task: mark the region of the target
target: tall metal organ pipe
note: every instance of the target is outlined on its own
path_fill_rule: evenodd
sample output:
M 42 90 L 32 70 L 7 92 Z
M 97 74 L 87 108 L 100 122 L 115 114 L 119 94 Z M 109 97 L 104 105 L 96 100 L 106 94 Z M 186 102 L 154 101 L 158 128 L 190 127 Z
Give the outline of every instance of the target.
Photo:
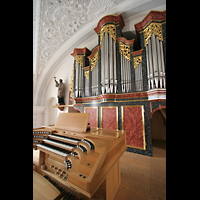
M 147 66 L 148 87 L 148 89 L 161 88 L 166 88 L 165 73 L 164 58 L 162 41 L 159 40 L 157 35 L 156 37 L 153 32 L 151 38 L 149 38 L 148 43 L 146 47 Z

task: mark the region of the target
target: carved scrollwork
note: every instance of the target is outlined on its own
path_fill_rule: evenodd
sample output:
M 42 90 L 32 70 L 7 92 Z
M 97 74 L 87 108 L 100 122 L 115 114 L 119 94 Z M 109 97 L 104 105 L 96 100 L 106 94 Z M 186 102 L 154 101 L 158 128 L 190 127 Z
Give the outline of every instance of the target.
M 36 66 L 36 81 L 37 78 L 43 70 L 47 62 L 61 46 L 65 42 L 70 39 L 70 37 L 76 33 L 81 27 L 85 25 L 89 22 L 103 13 L 117 5 L 116 0 L 94 0 L 96 1 L 88 0 L 42 0 L 44 1 L 38 0 L 36 4 L 36 0 L 33 5 L 37 4 L 38 5 L 33 7 L 33 40 L 34 40 L 33 44 L 34 48 L 33 53 L 34 61 L 33 61 Z M 39 54 L 39 56 L 36 55 Z
M 139 63 L 142 62 L 142 55 L 138 56 L 133 58 L 134 62 L 134 69 L 136 69 Z
M 84 55 L 76 55 L 76 59 L 74 60 L 80 64 L 81 67 L 83 67 L 83 58 L 84 58 Z M 75 65 L 75 66 L 77 66 Z M 76 68 L 76 67 L 75 68 Z
M 88 80 L 89 78 L 89 70 L 87 71 L 85 71 L 84 74 L 87 78 Z
M 130 61 L 130 46 L 129 45 L 125 45 L 123 42 L 119 42 L 119 51 L 124 57 L 126 59 L 129 61 Z
M 111 24 L 107 24 L 109 25 L 106 25 L 101 28 L 100 35 L 100 44 L 101 44 L 103 39 L 104 33 L 105 32 L 110 33 L 108 34 L 112 37 L 110 38 L 113 38 L 116 43 L 116 25 Z
M 99 57 L 98 55 L 99 53 L 98 52 L 100 51 L 96 51 L 93 57 L 90 59 L 91 63 L 91 70 L 92 72 L 95 67 Z
M 74 77 L 74 70 L 73 68 L 71 78 L 69 86 L 69 90 L 71 93 L 70 94 L 70 98 L 73 98 L 73 91 Z
M 155 37 L 156 36 L 158 36 L 158 39 L 162 41 L 163 41 L 162 25 L 161 23 L 152 23 L 143 30 L 144 34 L 144 45 L 146 46 L 148 43 L 149 39 L 154 32 Z

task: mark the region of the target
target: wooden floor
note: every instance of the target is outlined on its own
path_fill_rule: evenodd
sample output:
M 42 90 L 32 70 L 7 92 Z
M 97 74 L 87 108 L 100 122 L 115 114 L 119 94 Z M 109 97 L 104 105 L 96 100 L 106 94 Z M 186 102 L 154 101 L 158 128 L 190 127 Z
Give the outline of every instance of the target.
M 153 143 L 153 157 L 150 157 L 132 153 L 125 152 L 120 159 L 121 175 L 121 184 L 115 196 L 114 200 L 133 200 L 131 199 L 138 200 L 155 200 L 159 199 L 166 200 L 166 141 L 162 141 L 154 140 Z
M 166 200 L 166 141 L 153 140 L 153 157 L 145 156 L 133 153 L 128 152 L 124 152 L 124 153 L 120 159 L 121 175 L 121 184 L 115 196 L 114 200 L 155 200 Z M 33 163 L 38 166 L 38 151 L 34 151 L 33 156 Z

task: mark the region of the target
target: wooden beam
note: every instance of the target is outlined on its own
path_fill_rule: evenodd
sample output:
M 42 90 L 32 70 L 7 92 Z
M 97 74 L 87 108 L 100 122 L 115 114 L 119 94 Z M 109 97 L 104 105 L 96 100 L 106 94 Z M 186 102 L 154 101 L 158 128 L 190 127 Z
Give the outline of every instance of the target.
M 54 105 L 56 106 L 51 106 L 51 108 L 66 107 L 74 107 L 74 105 Z

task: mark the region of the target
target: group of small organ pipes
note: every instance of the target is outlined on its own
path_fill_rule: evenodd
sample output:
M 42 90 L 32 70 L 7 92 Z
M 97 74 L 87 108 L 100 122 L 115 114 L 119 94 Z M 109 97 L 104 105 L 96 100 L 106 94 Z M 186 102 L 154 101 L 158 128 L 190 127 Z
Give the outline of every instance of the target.
M 87 132 L 87 127 L 90 113 L 60 113 L 54 126 L 49 126 L 33 129 L 33 134 L 38 134 L 38 132 L 46 132 L 43 134 L 45 138 L 40 139 L 38 143 L 33 143 L 33 148 L 39 150 L 39 168 L 38 172 L 44 176 L 50 177 L 51 180 L 53 180 L 64 188 L 66 192 L 72 189 L 77 199 L 113 199 L 115 194 L 116 193 L 121 181 L 120 174 L 120 168 L 119 159 L 126 149 L 126 136 L 125 131 L 97 128 L 91 128 Z M 65 193 L 63 191 L 63 196 L 60 194 L 58 199 L 62 199 Z
M 94 29 L 98 35 L 98 45 L 91 51 L 86 48 L 80 49 L 76 47 L 71 55 L 74 56 L 74 67 L 70 86 L 71 92 L 74 98 L 81 97 L 96 96 L 107 93 L 129 93 L 137 91 L 144 91 L 144 76 L 146 76 L 148 83 L 148 89 L 146 90 L 161 88 L 166 88 L 164 55 L 163 46 L 163 39 L 162 24 L 167 22 L 157 23 L 151 23 L 142 31 L 144 34 L 144 43 L 146 55 L 146 74 L 143 74 L 142 57 L 143 49 L 134 51 L 134 45 L 135 39 L 127 40 L 123 35 L 122 31 L 124 24 L 121 14 L 117 15 L 112 15 L 106 16 L 99 21 L 98 26 Z

